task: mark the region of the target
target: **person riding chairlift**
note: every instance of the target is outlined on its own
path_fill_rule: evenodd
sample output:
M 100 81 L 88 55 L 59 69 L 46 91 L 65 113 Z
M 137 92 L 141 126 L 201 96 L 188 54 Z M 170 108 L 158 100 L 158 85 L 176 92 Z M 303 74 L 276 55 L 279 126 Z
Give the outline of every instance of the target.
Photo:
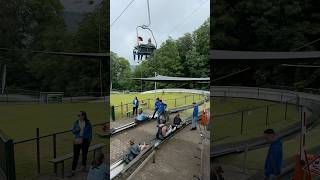
M 143 56 L 144 55 L 145 55 L 145 59 L 147 59 L 148 55 L 146 54 L 142 54 L 144 53 L 139 52 L 139 48 L 140 46 L 144 46 L 148 49 L 154 49 L 157 47 L 152 43 L 151 38 L 148 39 L 148 43 L 147 44 L 139 43 L 143 41 L 143 38 L 139 36 L 138 35 L 137 41 L 138 39 L 138 43 L 137 46 L 134 47 L 133 53 L 134 61 L 135 59 L 136 54 L 139 62 L 139 60 L 142 60 Z
M 170 124 L 169 128 L 166 124 L 166 120 L 162 120 L 161 122 L 162 123 L 158 125 L 158 130 L 156 136 L 157 139 L 163 140 L 167 137 L 173 132 L 176 130 L 176 127 L 172 127 Z

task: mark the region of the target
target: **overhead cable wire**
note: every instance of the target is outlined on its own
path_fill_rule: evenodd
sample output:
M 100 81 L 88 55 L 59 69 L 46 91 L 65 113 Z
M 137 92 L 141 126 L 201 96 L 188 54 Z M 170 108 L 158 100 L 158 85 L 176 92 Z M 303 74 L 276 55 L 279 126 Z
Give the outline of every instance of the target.
M 119 19 L 126 11 L 132 4 L 135 0 L 131 0 L 129 3 L 124 9 L 112 23 L 111 23 L 110 27 L 112 27 Z
M 185 23 L 185 20 L 197 12 L 202 6 L 208 2 L 211 2 L 208 0 L 206 1 L 195 8 L 191 13 L 186 16 L 173 27 L 169 32 L 164 34 L 162 37 L 162 38 L 159 39 L 164 40 L 164 37 L 165 39 L 167 35 L 169 35 L 175 31 L 176 31 L 177 28 Z
M 226 75 L 213 80 L 212 82 L 216 82 L 217 81 L 222 80 L 231 76 L 236 75 L 243 72 L 248 70 L 252 68 L 250 67 L 246 67 L 248 68 L 245 68 L 236 72 L 233 72 Z

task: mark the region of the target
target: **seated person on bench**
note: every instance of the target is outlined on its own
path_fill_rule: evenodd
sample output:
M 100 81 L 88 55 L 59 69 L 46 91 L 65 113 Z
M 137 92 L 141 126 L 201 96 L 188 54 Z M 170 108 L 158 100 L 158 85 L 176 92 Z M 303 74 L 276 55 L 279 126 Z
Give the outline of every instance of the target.
M 170 124 L 169 128 L 165 123 L 167 122 L 164 120 L 163 121 L 162 119 L 161 124 L 158 125 L 158 130 L 156 136 L 158 139 L 162 140 L 169 136 L 170 134 L 176 130 L 176 127 L 172 127 Z
M 141 151 L 145 149 L 148 146 L 144 143 L 143 145 L 138 144 L 140 145 L 135 144 L 134 139 L 130 139 L 129 144 L 130 142 L 130 145 L 128 149 L 128 153 L 126 154 L 125 161 L 127 164 L 132 161 L 135 157 L 139 155 Z
M 108 173 L 107 170 L 107 165 L 104 158 L 104 154 L 102 152 L 98 152 L 95 158 L 92 162 L 87 178 L 87 180 L 108 180 L 110 178 Z
M 174 127 L 180 128 L 181 127 L 183 122 L 182 121 L 180 117 L 180 114 L 179 113 L 174 117 L 173 126 Z
M 150 117 L 144 114 L 142 109 L 141 109 L 135 119 L 135 121 L 140 122 L 142 122 L 146 120 L 150 119 Z

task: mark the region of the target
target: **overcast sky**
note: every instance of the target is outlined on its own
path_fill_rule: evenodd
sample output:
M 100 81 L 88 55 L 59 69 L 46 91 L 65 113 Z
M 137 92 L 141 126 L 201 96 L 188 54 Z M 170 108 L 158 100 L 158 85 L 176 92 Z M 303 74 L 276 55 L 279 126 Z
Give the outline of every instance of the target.
M 170 36 L 175 39 L 179 38 L 188 32 L 192 32 L 200 26 L 210 15 L 210 5 L 209 0 L 150 0 L 151 22 L 151 28 L 157 41 L 159 46 Z M 111 50 L 120 56 L 128 59 L 131 64 L 135 64 L 133 60 L 132 51 L 133 48 L 136 43 L 136 26 L 146 24 L 148 24 L 147 7 L 147 0 L 135 0 L 123 15 L 111 27 L 110 35 L 111 45 Z M 114 21 L 129 3 L 132 0 L 111 0 L 110 3 L 111 8 L 110 13 L 110 24 Z M 142 32 L 141 36 L 144 38 L 144 43 L 152 35 Z

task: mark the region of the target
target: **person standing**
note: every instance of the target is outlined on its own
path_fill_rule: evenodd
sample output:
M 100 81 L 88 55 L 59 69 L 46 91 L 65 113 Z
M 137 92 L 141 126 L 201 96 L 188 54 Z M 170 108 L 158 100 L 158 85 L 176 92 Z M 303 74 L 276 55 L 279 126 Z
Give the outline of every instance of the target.
M 158 108 L 158 112 L 157 121 L 159 126 L 160 122 L 160 118 L 162 114 L 163 116 L 165 112 L 165 106 L 163 102 L 161 101 L 163 100 L 159 100 Z
M 196 126 L 198 118 L 199 118 L 198 113 L 199 110 L 197 109 L 199 109 L 197 104 L 194 102 L 193 103 L 193 108 L 194 106 L 193 111 L 192 122 L 192 126 L 191 130 L 196 130 L 197 129 Z
M 86 171 L 86 166 L 88 150 L 92 139 L 92 126 L 89 120 L 85 111 L 80 111 L 78 115 L 79 119 L 75 121 L 72 129 L 72 133 L 74 134 L 73 155 L 72 168 L 72 172 L 70 176 L 74 176 L 75 175 L 75 171 L 77 166 L 80 154 L 80 151 L 82 151 L 82 171 Z
M 160 98 L 156 98 L 155 105 L 154 113 L 153 114 L 152 119 L 154 119 L 154 117 L 159 108 L 159 102 L 160 104 L 159 99 Z
M 133 101 L 133 115 L 136 114 L 137 116 L 138 113 L 139 101 L 137 97 L 135 97 Z
M 272 129 L 266 129 L 264 132 L 264 136 L 267 142 L 270 143 L 270 144 L 266 158 L 265 162 L 264 171 L 265 180 L 275 180 L 281 173 L 282 164 L 283 158 L 282 143 L 280 139 L 277 136 L 274 130 Z

